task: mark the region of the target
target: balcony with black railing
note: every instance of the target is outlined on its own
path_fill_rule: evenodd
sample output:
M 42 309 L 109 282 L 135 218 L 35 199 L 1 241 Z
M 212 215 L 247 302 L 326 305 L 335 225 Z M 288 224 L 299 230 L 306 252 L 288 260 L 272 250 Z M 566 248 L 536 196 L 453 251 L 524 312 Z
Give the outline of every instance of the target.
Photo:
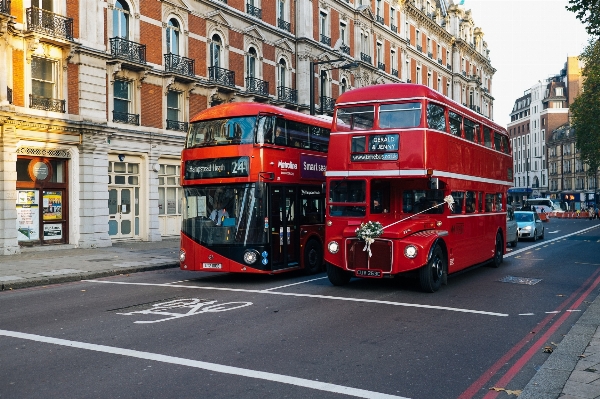
M 291 26 L 290 22 L 288 22 L 280 18 L 278 18 L 278 28 L 291 32 Z
M 321 113 L 328 112 L 333 112 L 335 103 L 335 99 L 330 97 L 324 96 L 320 96 Z
M 345 44 L 343 44 L 340 46 L 340 50 L 345 54 L 350 55 L 350 52 L 351 50 L 349 46 Z
M 381 24 L 383 25 L 384 23 L 384 17 L 380 15 L 376 15 L 376 21 Z
M 390 26 L 391 31 L 395 32 L 396 33 L 398 32 L 397 27 L 396 25 L 392 24 Z
M 58 14 L 42 9 L 35 7 L 31 7 L 26 10 L 27 24 L 27 30 L 39 33 L 60 39 L 73 40 L 73 18 L 68 18 Z
M 31 94 L 29 96 L 30 99 L 29 108 L 36 109 L 64 113 L 66 112 L 66 101 L 62 100 L 44 97 Z
M 421 45 L 418 45 L 416 46 L 418 51 L 422 52 L 422 48 L 423 49 Z
M 398 77 L 399 73 L 398 74 L 398 70 L 394 69 L 392 69 L 391 72 L 392 75 L 396 77 Z
M 111 55 L 116 58 L 132 62 L 138 64 L 146 64 L 146 46 L 120 37 L 110 38 Z
M 432 52 L 428 52 L 428 57 L 432 59 L 433 59 L 433 53 Z
M 262 19 L 262 12 L 261 8 L 255 7 L 254 5 L 247 3 L 246 6 L 246 10 L 247 14 L 248 14 L 255 17 L 259 19 Z
M 331 38 L 322 34 L 320 34 L 320 41 L 323 45 L 324 44 L 328 46 L 331 46 Z
M 284 101 L 290 103 L 296 104 L 298 100 L 297 101 L 298 96 L 297 95 L 297 90 L 282 86 L 277 87 L 278 97 L 279 101 Z
M 166 119 L 166 128 L 167 130 L 180 131 L 187 132 L 188 128 L 188 122 L 184 122 Z
M 164 55 L 165 61 L 165 71 L 175 73 L 186 76 L 193 77 L 195 74 L 195 60 L 191 59 L 170 53 Z
M 133 125 L 138 125 L 140 124 L 139 119 L 139 114 L 132 114 L 124 112 L 117 111 L 113 111 L 113 122 L 130 124 Z
M 380 62 L 378 62 L 378 69 L 385 71 L 385 64 Z
M 361 55 L 361 61 L 366 62 L 370 64 L 371 64 L 372 60 L 370 55 L 366 54 L 361 52 L 360 57 Z
M 446 66 L 448 70 L 452 70 L 451 64 L 447 63 L 449 64 L 446 64 Z
M 442 65 L 442 59 L 440 58 L 437 59 L 438 64 Z
M 269 95 L 269 82 L 259 79 L 252 77 L 246 77 L 246 91 L 252 93 L 257 94 L 255 95 L 265 96 L 265 97 Z
M 213 66 L 208 68 L 209 74 L 209 81 L 226 86 L 235 87 L 235 75 L 234 71 L 229 70 L 222 68 Z
M 0 0 L 0 13 L 8 15 L 10 15 L 11 5 L 11 0 Z
M 7 87 L 7 100 L 11 105 L 13 102 L 13 90 L 11 88 Z
M 468 76 L 467 75 L 466 71 L 462 70 L 464 71 L 461 72 L 464 77 Z

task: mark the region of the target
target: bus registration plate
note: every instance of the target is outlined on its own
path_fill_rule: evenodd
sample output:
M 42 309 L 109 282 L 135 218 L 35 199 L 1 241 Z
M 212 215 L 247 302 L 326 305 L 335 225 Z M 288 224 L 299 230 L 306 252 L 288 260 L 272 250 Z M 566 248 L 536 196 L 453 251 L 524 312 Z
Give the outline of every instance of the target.
M 203 263 L 203 268 L 206 269 L 220 269 L 222 268 L 222 264 L 220 263 Z
M 377 278 L 382 278 L 383 276 L 381 270 L 363 269 L 356 269 L 354 274 L 358 277 Z

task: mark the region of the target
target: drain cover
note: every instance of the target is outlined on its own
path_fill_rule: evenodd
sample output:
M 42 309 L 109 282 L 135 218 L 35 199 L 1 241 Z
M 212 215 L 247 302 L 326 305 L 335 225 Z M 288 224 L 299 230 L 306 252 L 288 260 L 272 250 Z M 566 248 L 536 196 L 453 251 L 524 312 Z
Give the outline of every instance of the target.
M 534 285 L 541 281 L 542 279 L 529 278 L 523 277 L 509 276 L 507 276 L 497 281 L 508 283 L 520 284 L 529 285 Z

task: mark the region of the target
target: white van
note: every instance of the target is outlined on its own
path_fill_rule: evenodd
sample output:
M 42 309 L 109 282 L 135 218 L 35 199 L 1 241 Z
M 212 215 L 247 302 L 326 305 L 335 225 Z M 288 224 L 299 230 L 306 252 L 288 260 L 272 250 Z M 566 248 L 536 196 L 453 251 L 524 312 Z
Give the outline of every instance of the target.
M 530 206 L 535 209 L 538 213 L 545 212 L 545 213 L 554 212 L 563 212 L 563 210 L 555 203 L 549 198 L 536 198 L 534 199 L 528 199 L 525 201 L 524 208 Z

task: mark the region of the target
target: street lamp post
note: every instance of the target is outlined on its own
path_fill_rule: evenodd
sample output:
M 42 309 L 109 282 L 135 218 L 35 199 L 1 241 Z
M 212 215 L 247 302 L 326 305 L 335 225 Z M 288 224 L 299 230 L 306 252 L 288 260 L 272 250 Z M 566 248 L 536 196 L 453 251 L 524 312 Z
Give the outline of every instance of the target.
M 310 61 L 310 97 L 310 115 L 315 115 L 315 110 L 314 91 L 315 91 L 314 84 L 315 86 L 314 77 L 314 66 L 324 64 L 329 64 L 342 61 L 347 61 L 347 58 L 336 58 L 338 59 L 319 61 Z M 329 69 L 327 70 L 340 69 L 350 69 L 355 68 L 359 65 L 355 62 L 350 62 L 341 66 Z M 323 91 L 323 83 L 321 89 Z

